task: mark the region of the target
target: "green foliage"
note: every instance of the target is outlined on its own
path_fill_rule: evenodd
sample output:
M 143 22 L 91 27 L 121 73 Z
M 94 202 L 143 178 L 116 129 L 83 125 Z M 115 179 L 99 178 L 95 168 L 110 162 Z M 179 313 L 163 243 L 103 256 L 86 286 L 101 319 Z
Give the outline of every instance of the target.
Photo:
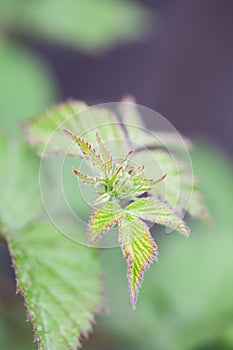
M 24 34 L 34 36 L 43 40 L 64 45 L 91 53 L 105 49 L 120 42 L 125 42 L 133 40 L 137 40 L 146 34 L 150 25 L 152 16 L 144 7 L 129 1 L 115 0 L 58 0 L 46 0 L 42 1 L 20 0 L 0 0 L 0 25 L 5 29 L 11 28 L 12 31 L 16 31 Z
M 19 121 L 24 120 L 38 113 L 46 108 L 55 101 L 57 91 L 51 73 L 45 63 L 22 46 L 2 40 L 0 36 L 0 53 L 1 57 L 0 64 L 0 108 L 1 130 L 11 132 L 16 130 L 17 124 Z
M 93 250 L 79 246 L 64 237 L 50 222 L 45 215 L 40 196 L 38 175 L 40 161 L 30 150 L 28 146 L 19 140 L 7 140 L 0 138 L 0 165 L 2 170 L 0 177 L 0 194 L 1 198 L 0 209 L 1 234 L 5 237 L 9 245 L 17 278 L 18 290 L 23 295 L 27 307 L 28 319 L 33 322 L 35 337 L 42 349 L 53 349 L 60 350 L 79 346 L 81 337 L 85 337 L 91 329 L 95 314 L 101 310 L 103 301 L 102 292 L 101 274 L 98 254 Z

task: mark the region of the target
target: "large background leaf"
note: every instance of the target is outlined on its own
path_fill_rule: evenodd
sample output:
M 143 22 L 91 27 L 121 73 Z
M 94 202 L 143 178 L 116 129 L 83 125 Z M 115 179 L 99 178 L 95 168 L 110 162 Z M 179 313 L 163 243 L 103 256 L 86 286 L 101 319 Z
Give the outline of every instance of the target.
M 3 27 L 12 28 L 23 33 L 33 35 L 40 38 L 90 52 L 102 49 L 122 41 L 134 40 L 143 37 L 149 26 L 151 15 L 144 7 L 131 1 L 113 0 L 45 0 L 41 1 L 21 0 L 0 0 L 0 22 Z
M 64 237 L 51 223 L 45 222 L 37 223 L 33 226 L 20 232 L 10 240 L 10 246 L 15 268 L 17 272 L 18 285 L 21 292 L 24 296 L 28 309 L 28 318 L 33 322 L 35 333 L 35 338 L 39 343 L 42 349 L 50 349 L 63 350 L 72 349 L 79 345 L 81 336 L 87 336 L 92 329 L 92 325 L 94 321 L 94 314 L 101 311 L 102 303 L 102 294 L 100 278 L 100 269 L 98 255 L 96 251 L 90 248 L 80 246 Z
M 0 158 L 1 170 L 0 187 L 1 202 L 0 211 L 1 233 L 7 240 L 10 246 L 11 254 L 16 272 L 19 290 L 24 297 L 28 311 L 28 317 L 33 323 L 36 341 L 40 343 L 42 349 L 64 350 L 70 348 L 74 348 L 80 344 L 80 337 L 88 334 L 91 329 L 95 314 L 101 309 L 103 304 L 101 274 L 98 255 L 94 249 L 80 246 L 64 237 L 50 222 L 45 216 L 41 201 L 38 181 L 39 169 L 39 160 L 26 145 L 19 140 L 7 141 L 0 139 Z M 77 226 L 75 230 L 81 230 Z

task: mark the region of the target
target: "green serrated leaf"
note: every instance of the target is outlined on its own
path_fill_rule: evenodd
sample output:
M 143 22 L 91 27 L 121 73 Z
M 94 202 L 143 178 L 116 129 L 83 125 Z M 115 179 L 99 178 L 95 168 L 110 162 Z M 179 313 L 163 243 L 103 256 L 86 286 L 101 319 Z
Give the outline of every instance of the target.
M 156 180 L 150 180 L 146 178 L 134 176 L 134 172 L 131 174 L 133 186 L 132 195 L 134 197 L 138 197 L 144 193 L 149 192 L 153 187 L 161 182 L 165 179 L 167 175 L 166 174 Z
M 102 299 L 101 274 L 96 251 L 78 245 L 64 237 L 52 224 L 46 221 L 37 224 L 21 231 L 14 237 L 8 237 L 12 257 L 17 277 L 18 288 L 25 300 L 28 314 L 28 318 L 33 324 L 35 339 L 39 343 L 39 348 L 43 349 L 62 350 L 73 349 L 80 345 L 81 338 L 86 337 L 91 330 L 94 319 L 94 314 L 101 310 L 103 300 Z
M 99 208 L 95 209 L 90 218 L 88 226 L 89 244 L 92 244 L 98 240 L 111 228 L 116 225 L 124 214 L 124 213 L 119 204 L 112 202 L 108 202 Z
M 124 142 L 124 132 L 114 114 L 109 110 L 105 108 L 95 107 L 89 108 L 84 102 L 72 101 L 55 106 L 40 116 L 31 120 L 24 124 L 24 129 L 25 135 L 31 146 L 35 148 L 40 155 L 47 156 L 52 155 L 83 156 L 77 147 L 71 147 L 72 145 L 69 139 L 65 138 L 61 129 L 71 130 L 73 134 L 84 139 L 92 145 L 96 145 L 96 131 L 97 129 L 108 146 L 109 150 L 114 157 L 120 157 L 125 155 L 128 150 L 128 146 L 126 142 Z M 111 141 L 108 145 L 108 140 Z
M 129 213 L 136 216 L 149 221 L 162 225 L 167 226 L 173 230 L 177 230 L 178 231 L 186 236 L 189 236 L 190 232 L 189 228 L 185 223 L 166 203 L 154 198 L 142 198 L 129 205 L 126 209 Z
M 144 193 L 148 192 L 152 189 L 152 185 L 150 181 L 150 180 L 143 178 L 138 178 L 136 177 L 132 179 L 133 185 L 133 189 L 132 194 L 134 197 L 138 197 Z
M 157 251 L 157 246 L 150 234 L 149 229 L 146 224 L 139 219 L 131 215 L 127 214 L 119 223 L 119 240 L 124 256 L 127 261 L 128 265 L 128 271 L 129 289 L 133 308 L 135 309 L 138 295 L 145 271 L 149 268 L 152 262 L 157 259 L 158 252 Z

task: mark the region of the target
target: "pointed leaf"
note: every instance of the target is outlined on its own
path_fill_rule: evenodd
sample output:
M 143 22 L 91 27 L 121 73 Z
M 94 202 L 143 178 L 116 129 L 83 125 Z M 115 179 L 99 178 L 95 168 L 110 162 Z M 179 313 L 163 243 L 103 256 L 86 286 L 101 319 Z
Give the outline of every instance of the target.
M 167 226 L 172 229 L 174 229 L 178 231 L 186 236 L 189 236 L 190 232 L 188 227 L 185 223 L 166 203 L 154 198 L 141 198 L 128 206 L 126 210 L 131 214 L 139 217 L 146 220 L 162 225 Z
M 108 202 L 99 208 L 95 209 L 90 218 L 90 220 L 88 226 L 89 244 L 92 244 L 98 240 L 111 228 L 118 223 L 121 218 L 124 214 L 119 204 L 112 202 Z
M 135 176 L 136 177 L 142 174 L 144 170 L 145 166 L 144 168 L 144 165 L 142 165 L 136 168 L 132 171 L 131 176 L 134 177 Z
M 103 161 L 101 159 L 99 155 L 96 151 L 93 147 L 91 147 L 93 146 L 83 139 L 78 137 L 69 131 L 65 129 L 64 128 L 64 133 L 77 144 L 81 151 L 85 159 L 91 163 L 94 166 L 100 169 L 103 174 L 105 170 L 105 165 Z
M 120 222 L 119 227 L 119 239 L 125 259 L 127 260 L 128 266 L 128 275 L 129 287 L 131 298 L 132 305 L 135 310 L 135 308 L 140 286 L 142 282 L 144 274 L 147 268 L 149 268 L 152 262 L 157 259 L 158 252 L 157 251 L 157 246 L 151 236 L 147 225 L 137 218 L 130 215 L 126 215 Z
M 151 190 L 153 186 L 150 180 L 143 178 L 135 177 L 137 178 L 133 178 L 133 185 L 132 196 L 134 197 L 138 197 L 144 193 L 145 193 Z
M 95 185 L 97 181 L 96 178 L 91 177 L 87 175 L 83 174 L 77 170 L 75 168 L 73 171 L 74 173 L 80 180 L 81 181 L 84 183 L 92 185 Z

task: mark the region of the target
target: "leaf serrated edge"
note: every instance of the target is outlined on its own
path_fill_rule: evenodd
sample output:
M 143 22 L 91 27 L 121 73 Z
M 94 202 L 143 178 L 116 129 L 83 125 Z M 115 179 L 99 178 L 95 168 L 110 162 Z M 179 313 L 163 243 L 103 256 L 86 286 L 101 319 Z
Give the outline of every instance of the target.
M 19 271 L 17 267 L 15 255 L 13 251 L 12 244 L 12 239 L 7 231 L 5 231 L 5 236 L 12 263 L 12 267 L 14 271 L 15 275 L 16 285 L 16 295 L 21 295 L 23 299 L 24 304 L 26 311 L 26 321 L 32 323 L 32 329 L 34 337 L 34 341 L 38 346 L 38 350 L 44 350 L 41 345 L 42 339 L 41 341 L 41 336 L 37 334 L 38 331 L 36 325 L 35 317 L 32 313 L 30 309 L 29 303 L 25 291 L 21 288 L 20 284 Z M 100 284 L 102 287 L 100 291 L 100 296 L 102 300 L 101 302 L 101 306 L 92 312 L 93 316 L 88 322 L 90 327 L 85 331 L 81 331 L 79 336 L 77 336 L 77 344 L 75 348 L 69 350 L 77 350 L 81 348 L 83 340 L 87 340 L 92 332 L 93 334 L 93 328 L 96 323 L 96 317 L 101 315 L 108 314 L 108 305 L 104 287 L 104 281 L 105 279 L 103 273 L 100 277 Z
M 146 200 L 145 201 L 149 199 L 154 201 L 155 206 L 156 208 L 156 202 L 157 202 L 165 206 L 168 211 L 173 215 L 174 215 L 179 219 L 180 223 L 180 224 L 174 224 L 169 220 L 163 219 L 159 221 L 160 220 L 151 220 L 150 216 L 144 215 L 141 218 L 143 220 L 148 220 L 148 221 L 163 225 L 166 224 L 170 224 L 173 228 L 173 230 L 176 230 L 184 235 L 184 236 L 189 237 L 190 235 L 190 230 L 189 226 L 185 223 L 181 216 L 170 207 L 167 202 L 154 197 L 150 197 L 148 198 L 143 198 L 139 199 L 139 201 L 144 200 Z M 130 208 L 132 204 L 137 203 L 135 201 L 126 208 L 127 211 L 128 209 L 129 214 L 140 218 L 140 216 L 139 212 L 137 215 L 134 211 L 130 212 Z M 179 229 L 180 226 L 181 223 L 182 225 L 181 229 Z
M 148 227 L 145 223 L 138 218 L 137 219 L 141 221 L 144 226 L 145 226 L 147 233 L 145 233 L 148 237 L 149 241 L 152 243 L 153 249 L 153 256 L 149 258 L 147 262 L 145 263 L 144 264 L 141 270 L 138 284 L 137 284 L 135 292 L 132 289 L 132 271 L 134 267 L 134 262 L 133 257 L 131 257 L 126 251 L 125 245 L 130 245 L 131 243 L 124 244 L 121 239 L 122 235 L 122 225 L 124 218 L 124 216 L 119 222 L 119 243 L 122 249 L 123 253 L 128 265 L 127 274 L 128 279 L 129 283 L 129 291 L 133 310 L 135 310 L 138 297 L 140 289 L 146 270 L 150 268 L 150 267 L 154 261 L 158 262 L 158 247 L 151 235 Z

